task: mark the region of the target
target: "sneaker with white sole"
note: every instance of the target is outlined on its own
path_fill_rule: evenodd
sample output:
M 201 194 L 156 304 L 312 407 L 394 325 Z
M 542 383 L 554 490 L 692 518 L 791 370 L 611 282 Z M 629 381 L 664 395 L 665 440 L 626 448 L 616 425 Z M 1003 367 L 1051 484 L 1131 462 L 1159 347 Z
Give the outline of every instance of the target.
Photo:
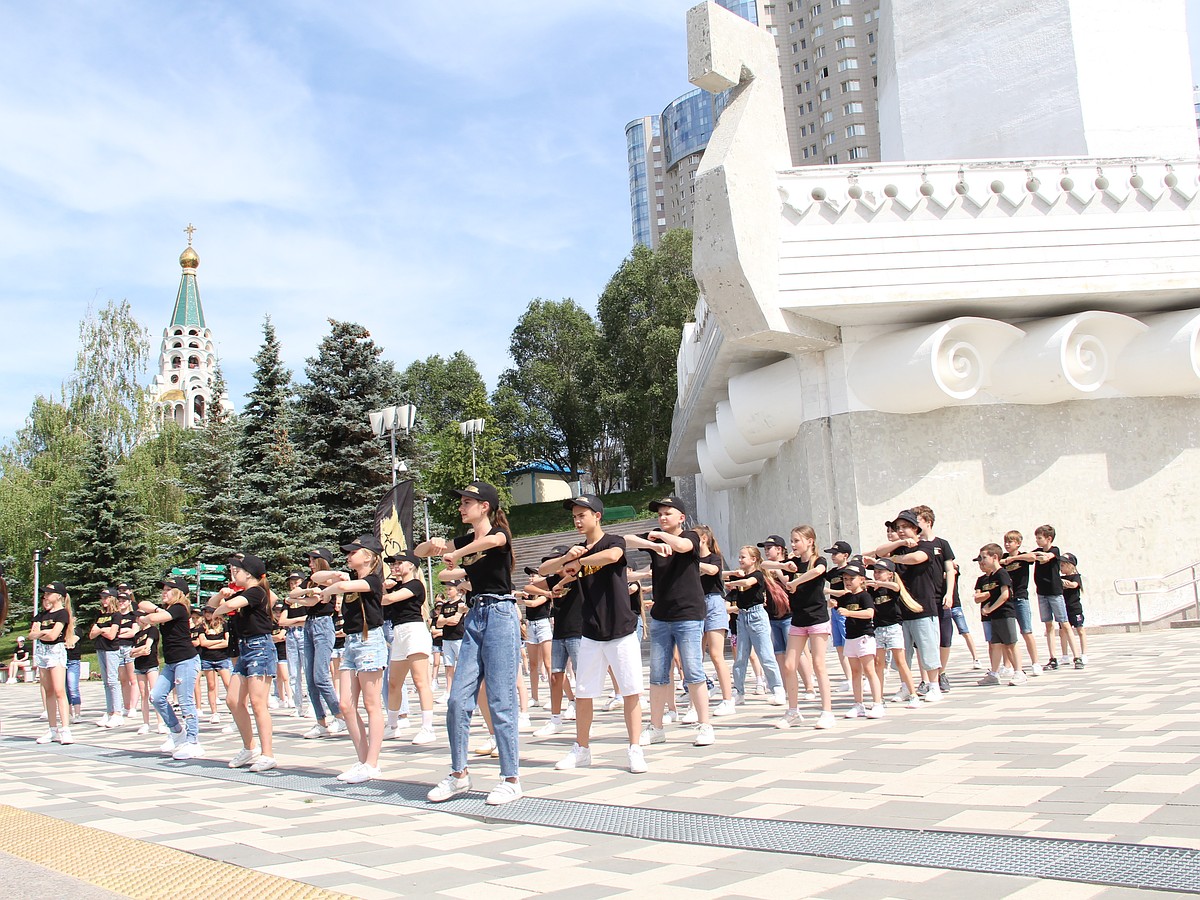
M 165 735 L 169 733 L 169 730 L 165 724 L 165 723 L 160 722 L 157 728 L 157 733 L 160 735 Z
M 150 734 L 151 730 L 148 723 L 143 723 L 138 729 L 136 733 L 138 736 L 142 736 Z
M 711 715 L 715 717 L 721 717 L 735 714 L 736 710 L 733 699 L 723 700 L 714 706 L 711 711 Z
M 715 733 L 713 727 L 709 722 L 699 725 L 693 745 L 699 747 L 712 745 L 715 741 Z
M 909 701 L 915 695 L 911 694 L 907 688 L 903 686 L 894 696 L 890 698 L 892 702 L 905 703 Z
M 1028 681 L 1028 678 L 1023 671 L 1018 670 L 1009 681 L 1008 684 L 1012 686 L 1024 684 Z
M 622 697 L 618 696 L 610 696 L 601 709 L 606 712 L 610 711 L 622 704 Z
M 832 711 L 823 711 L 818 718 L 814 725 L 815 728 L 824 730 L 833 728 L 836 723 L 836 719 Z
M 160 752 L 173 754 L 177 747 L 181 745 L 185 739 L 183 728 L 175 732 L 170 732 L 159 748 Z
M 272 757 L 264 756 L 260 755 L 256 761 L 249 767 L 249 771 L 256 773 L 264 772 L 276 768 L 277 764 L 276 759 Z
M 330 731 L 328 727 L 318 723 L 308 730 L 301 736 L 305 739 L 316 739 L 330 736 Z
M 61 727 L 58 732 L 58 742 L 64 745 L 74 744 L 74 738 L 69 727 Z
M 781 718 L 776 720 L 774 724 L 777 729 L 786 729 L 802 722 L 804 717 L 797 710 L 787 710 Z
M 406 729 L 406 725 L 402 723 L 398 723 L 395 725 L 389 725 L 385 726 L 382 736 L 383 740 L 388 740 L 398 738 Z
M 46 732 L 37 738 L 35 743 L 40 744 L 48 744 L 56 740 L 57 734 L 55 729 L 48 729 Z
M 691 707 L 683 716 L 679 721 L 680 724 L 693 725 L 698 723 L 698 712 L 695 707 Z
M 503 779 L 488 795 L 485 802 L 488 805 L 496 806 L 505 804 L 521 798 L 523 794 L 521 786 L 519 782 L 511 782 Z
M 997 673 L 989 671 L 975 683 L 981 686 L 992 686 L 1000 684 L 1000 679 Z
M 763 679 L 757 679 L 754 693 L 761 695 L 767 693 L 767 682 Z
M 328 725 L 329 736 L 334 736 L 347 733 L 347 727 L 344 722 L 344 721 L 338 718 L 333 718 Z
M 221 727 L 221 734 L 226 735 L 232 735 L 237 734 L 238 730 L 234 723 L 228 723 Z
M 878 719 L 886 716 L 886 707 L 881 703 L 874 704 L 866 710 L 866 718 L 871 719 Z
M 776 688 L 771 694 L 768 700 L 768 703 L 773 706 L 784 706 L 787 702 L 786 691 L 782 688 Z
M 590 748 L 586 747 L 582 747 L 576 742 L 567 754 L 555 764 L 555 769 L 560 771 L 569 770 L 591 766 L 592 758 Z
M 664 743 L 666 742 L 665 728 L 656 728 L 651 725 L 643 731 L 639 742 L 640 746 L 648 746 L 653 744 Z
M 336 779 L 341 782 L 345 782 L 362 768 L 366 765 L 362 762 L 357 762 L 336 776 Z
M 249 765 L 260 756 L 257 750 L 242 748 L 238 752 L 227 764 L 229 768 L 241 768 Z
M 746 702 L 746 696 L 744 692 L 733 691 L 731 695 L 731 700 L 735 706 L 743 706 Z
M 861 704 L 853 704 L 844 715 L 845 718 L 850 719 L 861 718 L 866 716 L 866 708 Z
M 125 720 L 124 716 L 118 713 L 108 718 L 106 727 L 111 729 L 121 727 L 125 724 Z
M 518 718 L 518 729 L 524 731 L 532 730 L 532 724 L 529 713 L 525 712 L 523 713 L 519 713 Z
M 427 801 L 435 803 L 444 802 L 469 791 L 471 787 L 471 779 L 467 773 L 457 778 L 452 772 L 427 793 Z
M 983 662 L 977 658 L 972 660 L 972 669 L 979 670 L 983 668 Z
M 564 721 L 574 721 L 576 718 L 576 710 L 575 703 L 572 701 L 567 703 L 566 708 L 564 709 L 562 717 Z
M 100 719 L 95 722 L 96 726 L 103 728 L 107 727 L 109 718 L 108 714 L 104 714 Z
M 1088 658 L 1087 654 L 1081 654 L 1079 659 L 1085 666 L 1088 662 Z
M 923 699 L 928 703 L 936 703 L 942 701 L 944 696 L 943 692 L 936 684 L 932 684 Z
M 799 698 L 807 702 L 811 702 L 816 700 L 818 695 L 813 691 L 804 691 Z
M 647 772 L 647 767 L 643 750 L 640 745 L 630 745 L 627 749 L 628 768 L 631 773 L 638 774 Z
M 903 703 L 904 707 L 908 709 L 916 709 L 920 708 L 920 698 L 915 695 L 911 695 L 908 700 Z
M 1031 666 L 1031 674 L 1036 677 L 1042 675 L 1043 667 L 1039 664 L 1034 662 Z
M 478 756 L 490 756 L 498 750 L 495 735 L 488 735 L 487 739 L 484 743 L 472 748 L 471 753 Z
M 419 746 L 427 745 L 436 741 L 436 735 L 434 731 L 431 727 L 421 727 L 415 734 L 412 739 L 411 744 Z
M 382 773 L 380 767 L 361 764 L 343 778 L 344 783 L 349 784 L 361 784 L 373 779 L 381 777 Z
M 552 716 L 548 723 L 533 732 L 533 736 L 538 737 L 545 737 L 555 735 L 562 731 L 562 723 L 560 717 Z
M 221 717 L 218 713 L 214 713 L 209 717 L 208 724 L 213 725 L 220 725 L 222 720 Z
M 268 708 L 271 710 L 275 710 L 280 708 L 280 703 L 277 697 L 273 694 L 270 694 L 268 700 Z
M 178 746 L 172 754 L 172 758 L 179 761 L 202 758 L 206 755 L 204 748 L 198 743 L 193 743 L 189 742 Z
M 677 711 L 673 710 L 668 710 L 664 713 L 663 720 L 664 725 L 673 724 L 677 723 L 679 720 L 679 715 Z

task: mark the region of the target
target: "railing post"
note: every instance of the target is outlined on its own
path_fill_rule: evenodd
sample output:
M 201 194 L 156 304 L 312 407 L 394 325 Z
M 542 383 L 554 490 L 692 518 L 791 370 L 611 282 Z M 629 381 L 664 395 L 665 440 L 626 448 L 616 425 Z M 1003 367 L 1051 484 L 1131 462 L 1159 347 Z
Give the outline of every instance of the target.
M 1137 618 L 1139 634 L 1143 631 L 1142 625 L 1143 621 L 1141 599 L 1140 593 L 1135 594 L 1137 613 Z
M 1197 564 L 1194 563 L 1191 567 L 1192 583 L 1197 619 L 1200 620 L 1200 588 L 1197 584 Z

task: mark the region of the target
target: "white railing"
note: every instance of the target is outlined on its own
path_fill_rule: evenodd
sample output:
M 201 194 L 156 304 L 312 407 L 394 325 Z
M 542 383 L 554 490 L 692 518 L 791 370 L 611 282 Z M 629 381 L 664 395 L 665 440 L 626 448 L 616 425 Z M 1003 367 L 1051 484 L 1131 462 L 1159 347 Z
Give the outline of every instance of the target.
M 1197 618 L 1200 618 L 1200 560 L 1167 574 L 1115 580 L 1113 584 L 1115 594 L 1123 596 L 1134 596 L 1136 601 L 1138 630 L 1141 631 L 1144 620 L 1142 609 L 1142 597 L 1175 593 L 1188 587 L 1192 587 L 1192 599 L 1156 617 L 1156 620 L 1172 615 L 1191 606 L 1195 607 Z M 1170 584 L 1171 579 L 1188 572 L 1188 579 L 1177 584 Z

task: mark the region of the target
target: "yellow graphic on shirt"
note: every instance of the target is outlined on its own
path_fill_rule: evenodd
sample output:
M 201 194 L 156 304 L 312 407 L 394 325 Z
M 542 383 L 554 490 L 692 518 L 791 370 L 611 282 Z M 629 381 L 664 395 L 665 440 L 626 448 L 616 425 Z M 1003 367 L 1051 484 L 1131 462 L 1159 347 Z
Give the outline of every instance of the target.
M 459 566 L 464 568 L 468 566 L 476 564 L 482 560 L 486 551 L 480 551 L 461 558 L 458 563 Z

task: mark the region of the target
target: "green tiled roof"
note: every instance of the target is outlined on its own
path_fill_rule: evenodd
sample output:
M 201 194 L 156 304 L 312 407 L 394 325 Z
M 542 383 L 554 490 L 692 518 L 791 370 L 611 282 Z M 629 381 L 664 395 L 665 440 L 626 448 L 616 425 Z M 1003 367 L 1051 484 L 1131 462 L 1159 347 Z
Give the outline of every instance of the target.
M 198 328 L 203 330 L 206 326 L 195 274 L 191 273 L 182 274 L 170 327 Z

